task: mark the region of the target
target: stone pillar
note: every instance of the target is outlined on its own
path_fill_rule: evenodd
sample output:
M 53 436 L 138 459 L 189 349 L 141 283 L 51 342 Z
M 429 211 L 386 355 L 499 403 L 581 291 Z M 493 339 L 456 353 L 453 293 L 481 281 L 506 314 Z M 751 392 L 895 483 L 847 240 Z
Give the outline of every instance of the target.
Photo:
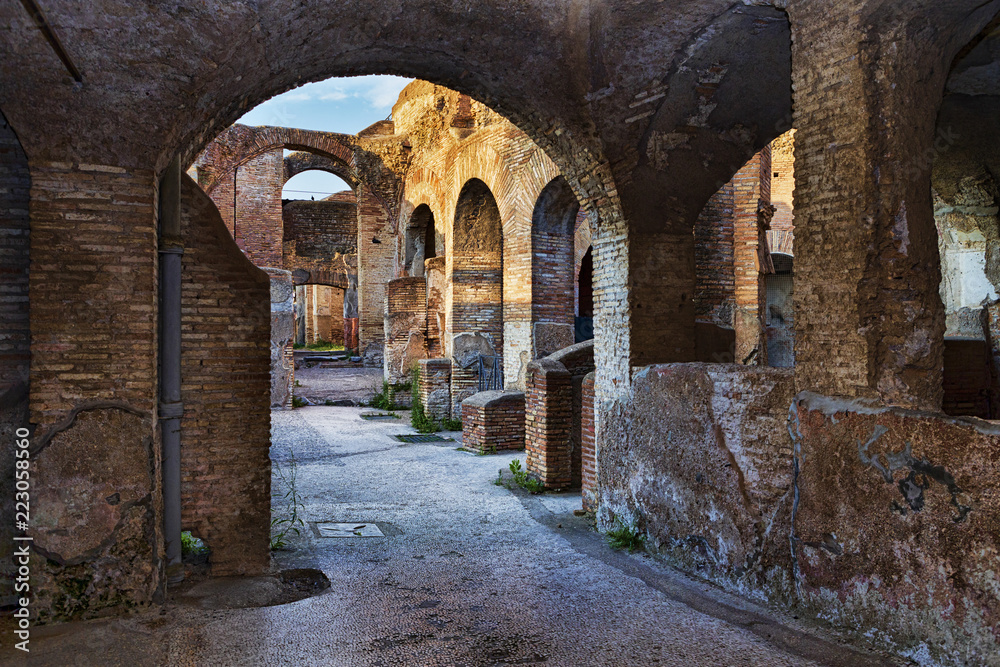
M 452 362 L 448 359 L 438 358 L 436 359 L 423 359 L 418 361 L 419 374 L 420 374 L 419 387 L 420 398 L 423 404 L 426 414 L 436 420 L 440 420 L 451 416 L 451 376 Z
M 293 287 L 291 272 L 272 268 L 264 268 L 271 281 L 270 297 L 271 303 L 271 407 L 288 409 L 292 408 L 292 393 L 294 382 L 293 341 L 294 328 Z
M 526 469 L 549 489 L 562 489 L 572 486 L 573 476 L 571 432 L 573 425 L 573 387 L 572 376 L 563 364 L 548 358 L 543 358 L 528 364 L 525 416 Z
M 384 353 L 384 369 L 385 379 L 392 383 L 402 382 L 416 366 L 416 361 L 427 357 L 425 336 L 427 318 L 426 303 L 426 283 L 424 277 L 401 277 L 387 283 L 384 325 L 385 348 Z

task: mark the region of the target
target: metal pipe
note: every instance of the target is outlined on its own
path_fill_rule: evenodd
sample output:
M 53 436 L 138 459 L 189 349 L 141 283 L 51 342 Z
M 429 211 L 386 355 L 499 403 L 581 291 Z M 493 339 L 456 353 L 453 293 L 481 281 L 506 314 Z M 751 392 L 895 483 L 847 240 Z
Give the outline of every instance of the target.
M 181 467 L 180 463 L 182 402 L 181 397 L 181 279 L 183 246 L 181 242 L 180 215 L 180 193 L 181 171 L 179 158 L 175 158 L 168 167 L 160 185 L 160 392 L 159 414 L 161 426 L 165 548 L 167 561 L 166 574 L 168 583 L 179 583 L 184 577 L 181 548 Z

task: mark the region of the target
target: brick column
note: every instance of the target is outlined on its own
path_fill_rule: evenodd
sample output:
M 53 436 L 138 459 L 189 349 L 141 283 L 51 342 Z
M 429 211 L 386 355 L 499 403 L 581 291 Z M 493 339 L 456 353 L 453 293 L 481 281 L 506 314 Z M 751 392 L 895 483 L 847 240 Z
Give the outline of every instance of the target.
M 366 366 L 382 367 L 383 363 L 382 352 L 384 341 L 384 312 L 386 285 L 395 275 L 395 244 L 393 235 L 388 224 L 388 215 L 366 185 L 357 185 L 358 245 L 358 333 L 360 350 Z
M 596 512 L 598 495 L 596 470 L 595 423 L 595 373 L 591 372 L 584 378 L 582 390 L 583 395 L 582 404 L 582 442 L 581 446 L 582 470 L 582 489 L 583 509 Z
M 736 340 L 735 362 L 740 363 L 749 358 L 754 365 L 767 365 L 763 318 L 766 305 L 766 290 L 762 275 L 771 263 L 763 264 L 761 255 L 765 250 L 766 241 L 760 223 L 759 210 L 770 205 L 770 149 L 766 148 L 752 157 L 733 177 L 733 232 L 734 294 L 735 304 L 733 322 Z
M 573 426 L 573 377 L 562 363 L 544 358 L 528 364 L 525 419 L 526 468 L 548 488 L 563 489 L 573 485 L 573 456 L 571 440 L 571 430 Z
M 795 143 L 795 268 L 794 275 L 796 387 L 847 396 L 879 397 L 894 404 L 917 408 L 939 409 L 942 395 L 944 313 L 939 293 L 940 271 L 930 189 L 929 155 L 933 155 L 938 104 L 954 52 L 934 44 L 930 35 L 924 40 L 911 40 L 900 26 L 874 32 L 859 25 L 855 6 L 819 2 L 790 5 L 788 10 L 795 33 L 792 49 Z

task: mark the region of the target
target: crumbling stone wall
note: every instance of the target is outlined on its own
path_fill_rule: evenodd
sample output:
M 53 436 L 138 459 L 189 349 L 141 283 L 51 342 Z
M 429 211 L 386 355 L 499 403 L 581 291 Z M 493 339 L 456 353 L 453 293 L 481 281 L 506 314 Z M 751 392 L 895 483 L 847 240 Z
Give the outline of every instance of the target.
M 211 550 L 210 563 L 214 575 L 258 574 L 269 567 L 270 475 L 269 447 L 271 375 L 270 352 L 270 278 L 245 257 L 229 234 L 214 204 L 189 178 L 182 182 L 182 234 L 185 247 L 182 276 L 182 398 L 184 413 L 181 424 L 182 528 L 203 539 Z

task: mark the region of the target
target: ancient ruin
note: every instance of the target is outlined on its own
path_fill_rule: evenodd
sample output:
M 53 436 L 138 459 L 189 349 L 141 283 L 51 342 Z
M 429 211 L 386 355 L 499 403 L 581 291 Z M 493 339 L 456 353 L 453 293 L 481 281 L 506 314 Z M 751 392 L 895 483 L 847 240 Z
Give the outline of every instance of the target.
M 20 610 L 15 549 L 29 544 L 31 624 L 66 623 L 169 606 L 185 575 L 181 531 L 205 541 L 211 578 L 273 575 L 272 465 L 282 464 L 297 393 L 296 349 L 323 341 L 344 347 L 345 363 L 385 379 L 436 424 L 461 422 L 461 449 L 506 461 L 523 449 L 523 477 L 542 500 L 523 500 L 534 522 L 573 525 L 544 502 L 588 513 L 598 533 L 631 533 L 658 562 L 850 646 L 849 657 L 762 638 L 814 664 L 859 664 L 861 652 L 930 665 L 1000 665 L 1000 427 L 1000 136 L 991 123 L 1000 100 L 1000 2 L 623 2 L 406 2 L 134 3 L 25 0 L 0 7 L 6 30 L 0 42 L 0 501 L 1 605 Z M 385 119 L 354 135 L 235 122 L 251 107 L 306 82 L 365 73 L 412 76 Z M 281 198 L 288 180 L 309 170 L 333 173 L 351 188 L 313 201 Z M 344 426 L 337 406 L 316 406 L 311 427 L 318 441 Z M 30 521 L 18 519 L 19 485 L 30 472 Z M 647 664 L 644 658 L 596 659 L 594 664 Z M 332 487 L 321 502 L 347 504 Z M 303 555 L 295 567 L 324 567 Z

